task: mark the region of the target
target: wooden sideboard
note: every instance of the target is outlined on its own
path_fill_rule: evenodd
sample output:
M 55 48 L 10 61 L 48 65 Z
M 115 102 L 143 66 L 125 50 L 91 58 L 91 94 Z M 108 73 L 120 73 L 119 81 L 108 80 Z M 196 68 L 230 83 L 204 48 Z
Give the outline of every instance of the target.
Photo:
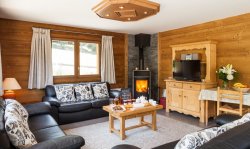
M 204 111 L 205 107 L 204 102 L 199 100 L 199 96 L 201 89 L 213 88 L 217 86 L 217 83 L 205 82 L 191 82 L 183 81 L 169 80 L 165 80 L 166 84 L 166 92 L 167 96 L 166 103 L 166 112 L 175 111 L 196 117 L 200 117 L 200 122 L 205 122 L 204 119 Z

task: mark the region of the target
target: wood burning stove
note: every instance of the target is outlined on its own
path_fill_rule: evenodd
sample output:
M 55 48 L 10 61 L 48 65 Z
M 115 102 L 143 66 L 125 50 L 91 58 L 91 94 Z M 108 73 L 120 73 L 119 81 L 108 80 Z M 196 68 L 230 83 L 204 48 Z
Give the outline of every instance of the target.
M 144 48 L 150 46 L 150 40 L 151 36 L 148 34 L 137 34 L 139 35 L 135 35 L 135 46 L 138 47 L 139 47 L 139 70 L 134 70 L 133 73 L 132 78 L 133 76 L 132 88 L 133 86 L 132 92 L 133 96 L 135 99 L 141 96 L 145 96 L 148 99 L 152 98 L 151 97 L 151 72 L 148 70 L 144 70 L 144 53 L 143 55 Z
M 133 96 L 135 99 L 141 96 L 144 96 L 148 98 L 146 99 L 150 99 L 151 97 L 151 72 L 148 70 L 134 70 L 133 73 Z

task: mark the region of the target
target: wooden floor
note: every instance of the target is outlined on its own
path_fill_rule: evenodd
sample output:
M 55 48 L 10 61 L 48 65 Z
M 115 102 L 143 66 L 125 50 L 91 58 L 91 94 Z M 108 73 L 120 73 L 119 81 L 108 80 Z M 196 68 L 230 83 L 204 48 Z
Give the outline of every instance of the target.
M 199 118 L 195 118 L 191 116 L 186 115 L 178 113 L 179 112 L 171 112 L 169 113 L 165 112 L 165 108 L 164 110 L 159 110 L 158 113 L 159 114 L 167 117 L 170 118 L 177 120 L 179 120 L 186 123 L 201 127 L 205 128 L 210 127 L 214 125 L 214 121 L 212 120 L 213 119 L 209 120 L 208 126 L 207 126 L 204 124 L 199 122 Z M 60 126 L 61 128 L 65 130 L 67 129 L 71 129 L 75 128 L 89 125 L 97 123 L 99 123 L 108 121 L 108 117 L 105 117 L 101 118 L 85 121 L 74 123 L 63 125 Z

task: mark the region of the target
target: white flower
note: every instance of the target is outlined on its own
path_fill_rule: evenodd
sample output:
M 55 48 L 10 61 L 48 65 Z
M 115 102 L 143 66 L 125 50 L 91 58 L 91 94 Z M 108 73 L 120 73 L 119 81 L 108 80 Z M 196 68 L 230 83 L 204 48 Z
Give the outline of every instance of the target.
M 228 80 L 233 80 L 234 78 L 232 74 L 228 74 L 227 77 Z

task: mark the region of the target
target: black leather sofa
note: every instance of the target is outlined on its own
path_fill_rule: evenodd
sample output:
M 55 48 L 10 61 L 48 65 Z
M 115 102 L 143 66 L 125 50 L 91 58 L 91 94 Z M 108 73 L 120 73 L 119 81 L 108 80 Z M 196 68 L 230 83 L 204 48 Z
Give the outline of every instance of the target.
M 231 129 L 220 135 L 212 139 L 198 148 L 199 149 L 250 149 L 250 122 L 248 122 L 244 124 Z M 215 119 L 216 125 L 214 126 L 218 126 L 231 122 L 240 118 L 239 116 L 231 115 L 222 115 L 218 117 Z M 158 146 L 152 149 L 174 149 L 179 140 L 178 140 Z M 131 145 L 127 145 L 126 144 L 122 145 L 118 145 L 113 147 L 112 149 L 137 149 L 137 147 Z
M 25 107 L 29 114 L 28 122 L 29 126 L 30 129 L 35 136 L 36 139 L 38 143 L 37 144 L 30 147 L 28 148 L 31 149 L 80 149 L 85 143 L 84 139 L 83 138 L 79 136 L 69 135 L 67 136 L 60 128 L 57 123 L 50 114 L 50 112 L 51 108 L 49 103 L 45 102 L 41 102 L 41 103 L 30 104 L 25 106 Z M 4 116 L 5 110 L 5 104 L 4 100 L 0 99 L 0 149 L 15 149 L 15 148 L 11 143 L 5 130 Z
M 92 119 L 108 116 L 108 113 L 102 109 L 103 106 L 108 105 L 113 98 L 120 96 L 120 91 L 116 90 L 112 90 L 111 91 L 110 86 L 107 82 L 107 86 L 109 91 L 110 96 L 106 98 L 101 99 L 85 100 L 87 101 L 74 102 L 64 103 L 60 102 L 57 98 L 55 89 L 53 85 L 46 86 L 45 91 L 45 96 L 43 97 L 43 101 L 48 102 L 51 104 L 52 108 L 52 115 L 56 121 L 60 124 L 65 124 L 82 121 Z M 85 83 L 67 84 L 56 84 L 59 85 L 71 85 L 73 86 L 79 84 L 89 84 L 102 83 L 106 83 L 104 82 L 83 82 Z

